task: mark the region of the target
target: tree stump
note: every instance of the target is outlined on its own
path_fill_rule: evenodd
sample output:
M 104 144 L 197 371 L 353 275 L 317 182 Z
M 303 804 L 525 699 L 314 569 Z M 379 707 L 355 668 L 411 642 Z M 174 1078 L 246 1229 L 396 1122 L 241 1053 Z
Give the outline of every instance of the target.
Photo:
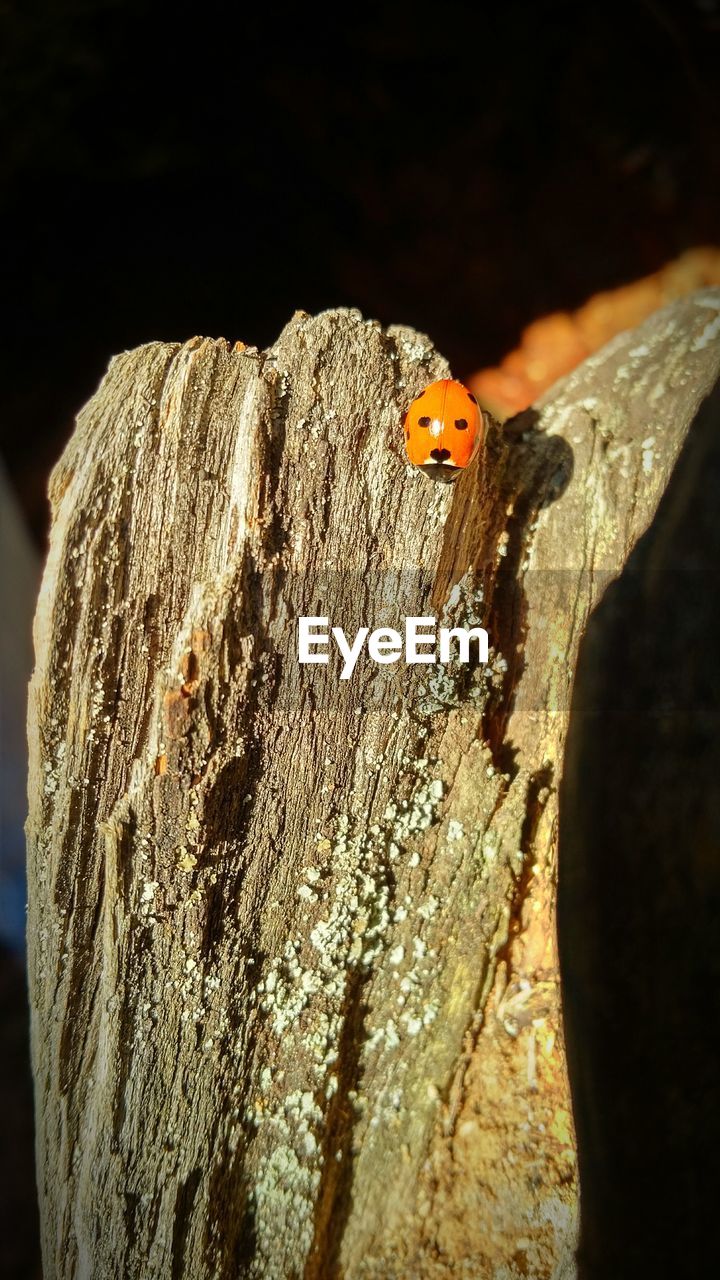
M 296 315 L 268 352 L 208 340 L 148 345 L 115 358 L 52 476 L 53 528 L 35 624 L 36 664 L 30 696 L 29 941 L 39 1183 L 45 1279 L 136 1276 L 196 1280 L 329 1278 L 573 1276 L 577 1226 L 576 1163 L 560 1016 L 554 920 L 558 788 L 577 650 L 590 613 L 652 519 L 689 425 L 718 373 L 718 292 L 706 291 L 661 312 L 596 355 L 504 431 L 490 423 L 483 460 L 453 486 L 434 486 L 404 463 L 400 414 L 415 393 L 448 370 L 425 336 L 363 320 L 354 310 Z M 489 665 L 378 666 L 362 657 L 350 681 L 339 681 L 339 665 L 298 665 L 297 618 L 324 615 L 348 633 L 430 615 L 450 625 L 484 625 L 492 646 Z

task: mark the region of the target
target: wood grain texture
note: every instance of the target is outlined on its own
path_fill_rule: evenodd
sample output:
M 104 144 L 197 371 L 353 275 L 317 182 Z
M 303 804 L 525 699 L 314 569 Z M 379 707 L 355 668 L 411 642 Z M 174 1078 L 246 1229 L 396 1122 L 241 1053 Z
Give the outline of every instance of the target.
M 223 340 L 150 345 L 115 358 L 52 476 L 53 536 L 35 623 L 36 665 L 30 694 L 30 971 L 40 1190 L 45 1277 L 287 1278 L 572 1275 L 577 1226 L 575 1155 L 561 1035 L 553 916 L 558 787 L 577 646 L 591 611 L 651 520 L 698 404 L 717 374 L 717 347 L 704 336 L 717 321 L 720 294 L 708 290 L 661 313 L 601 351 L 505 433 L 491 423 L 484 463 L 451 487 L 433 485 L 404 464 L 399 416 L 412 396 L 447 368 L 426 337 L 395 325 L 387 330 L 349 310 L 295 316 L 270 351 L 231 350 Z M 298 666 L 296 618 L 323 614 L 350 633 L 427 614 L 487 626 L 493 646 L 489 667 L 379 667 L 362 660 L 350 682 L 338 681 L 339 667 Z
M 715 1272 L 717 1255 L 717 1188 L 720 1183 L 720 1080 L 717 1030 L 720 983 L 720 570 L 720 379 L 697 413 L 652 524 L 591 618 L 579 653 L 560 799 L 558 931 L 567 1050 L 576 1121 L 583 1210 L 579 1255 L 582 1280 L 631 1280 L 646 1274 L 657 1280 L 689 1280 Z

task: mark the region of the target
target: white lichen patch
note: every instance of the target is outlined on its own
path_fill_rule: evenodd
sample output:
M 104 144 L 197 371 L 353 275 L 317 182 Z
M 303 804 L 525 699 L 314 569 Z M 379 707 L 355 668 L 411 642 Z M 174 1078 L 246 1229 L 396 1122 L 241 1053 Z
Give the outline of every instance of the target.
M 431 349 L 429 340 L 419 335 L 412 339 L 403 339 L 400 343 L 401 348 L 407 359 L 414 363 L 420 363 L 426 360 Z
M 715 319 L 707 324 L 700 335 L 695 339 L 690 349 L 693 353 L 703 350 L 714 341 L 720 337 L 720 311 Z
M 177 849 L 177 865 L 180 870 L 187 873 L 191 872 L 196 865 L 197 861 L 196 855 L 183 844 Z
M 58 788 L 60 778 L 65 765 L 66 755 L 66 743 L 57 740 L 49 752 L 50 758 L 44 762 L 43 771 L 43 791 L 45 796 L 53 796 Z
M 480 847 L 483 860 L 487 863 L 494 862 L 497 857 L 499 846 L 499 837 L 493 832 L 487 832 L 484 836 Z
M 311 1008 L 310 1035 L 318 1015 L 328 1018 L 330 1009 L 337 1011 L 343 999 L 348 973 L 356 968 L 367 970 L 381 954 L 390 920 L 390 896 L 383 854 L 385 839 L 383 832 L 375 838 L 366 832 L 350 835 L 346 817 L 338 821 L 339 830 L 330 852 L 330 863 L 336 876 L 330 902 L 309 931 L 309 948 L 299 940 L 288 939 L 282 956 L 275 960 L 257 989 L 262 1008 L 270 1015 L 271 1026 L 276 1037 L 282 1037 L 295 1026 L 300 1016 Z M 313 887 L 320 877 L 312 867 L 303 873 L 310 884 L 300 885 L 297 891 L 308 904 L 313 905 L 320 898 Z
M 487 698 L 487 682 L 492 679 L 493 657 L 490 664 L 473 669 L 455 659 L 445 663 L 438 662 L 429 667 L 427 677 L 421 686 L 418 704 L 421 715 L 428 716 L 460 706 L 466 702 L 481 703 Z M 438 627 L 470 629 L 483 626 L 484 591 L 481 583 L 477 582 L 472 568 L 468 568 L 465 574 L 451 589 L 446 603 L 438 620 Z M 507 550 L 507 535 L 501 535 L 498 546 L 498 555 L 503 556 Z
M 383 816 L 386 823 L 390 824 L 392 834 L 390 843 L 399 849 L 410 837 L 427 829 L 437 820 L 437 806 L 443 796 L 444 788 L 441 779 L 435 779 L 422 783 L 410 801 L 391 802 L 387 807 Z
M 314 1225 L 314 1202 L 321 1176 L 320 1168 L 309 1165 L 306 1151 L 298 1152 L 293 1145 L 275 1145 L 262 1165 L 252 1191 L 254 1209 L 255 1251 L 249 1274 L 263 1280 L 283 1280 L 301 1274 L 300 1267 L 312 1244 Z
M 381 1023 L 366 1025 L 367 1051 L 402 1052 L 403 1043 L 420 1035 L 437 1018 L 438 1006 L 425 993 L 437 965 L 437 953 L 420 935 L 441 909 L 438 897 L 429 893 L 415 906 L 409 893 L 400 905 L 392 905 L 389 864 L 400 861 L 408 869 L 420 860 L 414 844 L 432 824 L 440 822 L 445 791 L 443 780 L 432 774 L 438 763 L 417 757 L 400 764 L 415 780 L 410 796 L 388 803 L 379 821 L 356 830 L 346 815 L 335 820 L 335 836 L 318 835 L 314 849 L 324 849 L 327 872 L 305 865 L 296 892 L 314 915 L 304 937 L 290 937 L 260 979 L 253 996 L 266 1016 L 277 1047 L 272 1060 L 260 1068 L 258 1094 L 247 1107 L 246 1122 L 270 1149 L 260 1165 L 256 1203 L 258 1216 L 274 1214 L 275 1232 L 261 1226 L 257 1236 L 266 1274 L 274 1275 L 272 1258 L 281 1256 L 277 1240 L 285 1236 L 308 1243 L 302 1222 L 305 1212 L 311 1222 L 311 1186 L 305 1176 L 311 1164 L 316 1171 L 323 1138 L 321 1109 L 312 1111 L 312 1123 L 304 1124 L 296 1113 L 292 1133 L 287 1132 L 288 1108 L 268 1099 L 280 1071 L 287 1071 L 306 1101 L 318 1098 L 324 1107 L 340 1086 L 336 1069 L 349 981 L 355 971 L 366 975 L 383 960 L 395 978 L 399 1000 L 395 1013 L 387 1008 Z M 366 1100 L 361 1093 L 350 1099 L 359 1119 L 365 1114 Z M 413 933 L 404 941 L 397 933 L 413 918 Z M 374 771 L 376 759 L 363 763 Z M 326 884 L 326 894 L 320 899 L 321 884 Z
M 643 440 L 641 445 L 642 455 L 642 466 L 644 474 L 650 474 L 653 467 L 655 439 L 653 435 Z
M 440 906 L 439 900 L 432 894 L 425 902 L 420 904 L 417 908 L 417 915 L 421 918 L 427 920 L 431 919 L 436 913 Z

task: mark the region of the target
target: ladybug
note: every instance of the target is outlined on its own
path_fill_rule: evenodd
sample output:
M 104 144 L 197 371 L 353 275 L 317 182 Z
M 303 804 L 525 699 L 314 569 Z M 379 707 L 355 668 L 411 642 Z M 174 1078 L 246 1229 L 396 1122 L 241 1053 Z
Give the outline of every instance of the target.
M 453 482 L 469 464 L 478 452 L 484 436 L 484 419 L 476 398 L 461 382 L 448 378 L 431 383 L 413 400 L 408 410 L 403 416 L 406 452 L 411 463 L 433 479 L 443 482 Z

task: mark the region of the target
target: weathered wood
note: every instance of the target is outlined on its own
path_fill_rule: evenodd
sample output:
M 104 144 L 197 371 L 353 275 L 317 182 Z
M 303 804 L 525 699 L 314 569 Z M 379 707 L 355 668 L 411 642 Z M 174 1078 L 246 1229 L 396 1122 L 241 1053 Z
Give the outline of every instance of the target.
M 659 1280 L 692 1280 L 717 1270 L 717 1190 L 720 1183 L 720 1076 L 717 1047 L 720 979 L 720 529 L 720 381 L 696 417 L 652 525 L 592 616 L 579 656 L 560 801 L 558 933 L 562 968 L 567 1048 L 576 1119 L 583 1208 L 580 1259 L 582 1280 L 633 1280 L 644 1274 Z
M 709 290 L 662 313 L 597 354 L 509 432 L 490 429 L 484 465 L 450 488 L 432 485 L 403 464 L 400 410 L 445 364 L 423 336 L 342 311 L 295 317 L 269 352 L 231 351 L 223 340 L 151 345 L 115 359 L 52 477 L 53 537 L 35 624 L 37 663 L 30 696 L 30 973 L 45 1277 L 398 1277 L 572 1275 L 576 1229 L 575 1158 L 561 1035 L 553 921 L 557 793 L 576 650 L 590 611 L 651 519 L 698 403 L 718 371 L 714 350 L 702 341 L 720 303 Z M 489 668 L 378 667 L 364 659 L 349 682 L 338 682 L 338 668 L 297 665 L 296 618 L 322 613 L 349 632 L 428 614 L 487 626 L 495 650 Z

